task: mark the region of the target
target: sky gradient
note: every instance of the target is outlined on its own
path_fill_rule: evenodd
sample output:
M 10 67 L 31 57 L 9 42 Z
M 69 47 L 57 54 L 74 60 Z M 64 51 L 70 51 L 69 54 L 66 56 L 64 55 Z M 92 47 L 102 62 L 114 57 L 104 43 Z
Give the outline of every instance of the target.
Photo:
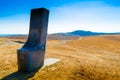
M 84 30 L 98 32 L 120 32 L 120 1 L 118 0 L 56 0 L 58 1 L 54 0 L 2 0 L 0 3 L 0 34 L 28 34 L 29 30 L 30 12 L 31 9 L 36 8 L 44 7 L 50 10 L 49 22 L 48 29 L 48 33 L 67 32 L 73 31 L 76 30 Z

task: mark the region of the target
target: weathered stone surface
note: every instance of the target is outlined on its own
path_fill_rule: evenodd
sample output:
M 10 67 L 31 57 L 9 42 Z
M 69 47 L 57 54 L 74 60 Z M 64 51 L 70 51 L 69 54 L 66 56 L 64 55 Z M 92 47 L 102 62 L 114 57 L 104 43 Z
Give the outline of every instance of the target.
M 45 51 L 46 47 L 46 39 L 47 33 L 48 21 L 49 11 L 47 9 L 43 8 L 38 8 L 40 9 L 32 9 L 31 12 L 30 25 L 30 29 L 28 38 L 26 42 L 22 48 L 17 51 L 18 66 L 18 70 L 21 71 L 25 71 L 29 72 L 39 68 L 43 66 L 44 62 Z

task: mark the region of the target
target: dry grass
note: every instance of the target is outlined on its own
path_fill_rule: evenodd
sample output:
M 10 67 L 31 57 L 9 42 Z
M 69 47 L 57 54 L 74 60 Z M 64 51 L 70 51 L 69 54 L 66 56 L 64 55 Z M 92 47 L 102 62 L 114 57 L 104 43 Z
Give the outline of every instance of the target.
M 105 36 L 87 37 L 83 37 L 82 39 L 78 40 L 49 40 L 47 41 L 47 45 L 46 58 L 52 57 L 61 59 L 61 61 L 53 65 L 49 66 L 46 67 L 37 71 L 33 77 L 29 78 L 29 80 L 120 80 L 120 35 L 116 35 L 112 36 Z M 4 45 L 2 42 L 5 40 L 1 38 L 0 39 L 0 45 L 1 43 L 0 50 L 0 78 L 2 78 L 16 71 L 17 71 L 17 67 L 16 50 L 22 46 L 24 44 L 17 44 L 19 43 L 12 45 Z M 9 41 L 15 43 L 16 40 L 13 40 L 7 39 Z M 20 80 L 17 78 L 13 78 L 13 80 Z M 22 40 L 17 40 L 18 41 L 24 41 Z

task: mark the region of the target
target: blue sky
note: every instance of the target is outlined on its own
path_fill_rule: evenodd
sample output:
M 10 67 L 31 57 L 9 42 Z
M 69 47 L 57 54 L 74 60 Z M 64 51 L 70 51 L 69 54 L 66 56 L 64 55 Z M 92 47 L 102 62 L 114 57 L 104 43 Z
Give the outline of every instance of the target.
M 73 31 L 76 30 L 85 30 L 97 32 L 120 32 L 120 0 L 2 0 L 0 3 L 0 34 L 28 34 L 29 30 L 29 26 L 30 12 L 31 9 L 36 8 L 44 7 L 50 10 L 49 23 L 48 29 L 48 33 L 67 32 Z

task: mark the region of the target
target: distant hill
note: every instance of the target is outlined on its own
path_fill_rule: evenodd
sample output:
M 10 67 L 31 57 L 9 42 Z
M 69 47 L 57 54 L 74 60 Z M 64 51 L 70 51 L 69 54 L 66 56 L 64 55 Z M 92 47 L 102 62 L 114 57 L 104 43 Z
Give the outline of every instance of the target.
M 120 34 L 120 32 L 116 33 L 118 32 L 114 33 L 105 33 L 95 32 L 80 30 L 75 30 L 77 31 L 63 33 L 59 33 L 49 34 L 47 35 L 47 39 L 52 40 L 69 40 L 73 39 L 71 40 L 78 39 L 80 38 L 78 37 L 85 36 L 94 36 L 103 35 L 107 35 Z M 19 39 L 27 39 L 27 34 L 0 34 L 0 37 L 12 38 Z
M 68 35 L 64 36 L 63 36 L 55 34 L 48 34 L 47 37 L 48 40 L 72 40 L 79 39 L 80 36 L 66 36 Z M 4 35 L 0 35 L 0 37 L 12 39 L 27 39 L 28 36 L 26 35 L 21 35 L 19 34 L 20 35 L 13 34 L 11 35 L 7 34 L 9 35 L 6 34 Z
M 108 33 L 96 32 L 87 31 L 81 30 L 76 30 L 76 31 L 64 33 L 57 33 L 54 35 L 65 36 L 91 36 L 104 35 L 109 35 L 116 34 L 120 34 L 120 32 L 112 33 Z
M 15 36 L 26 36 L 28 34 L 0 34 L 0 37 L 7 37 L 10 36 L 8 37 Z

